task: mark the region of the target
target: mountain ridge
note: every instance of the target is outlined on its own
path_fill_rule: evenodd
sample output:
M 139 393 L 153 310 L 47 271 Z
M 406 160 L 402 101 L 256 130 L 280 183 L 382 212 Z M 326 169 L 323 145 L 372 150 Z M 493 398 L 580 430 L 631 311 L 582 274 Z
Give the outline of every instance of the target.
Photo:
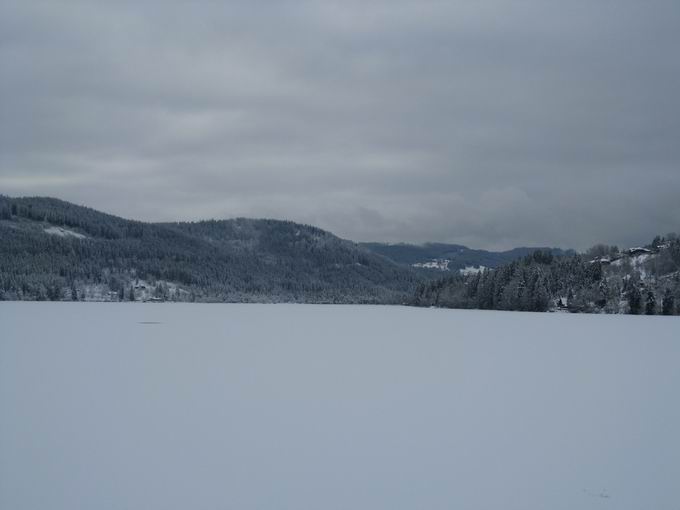
M 50 197 L 31 197 L 13 198 L 0 196 L 0 287 L 5 299 L 83 299 L 91 300 L 140 299 L 214 301 L 382 303 L 404 302 L 420 279 L 416 273 L 319 228 L 281 220 L 236 219 L 195 222 L 151 223 L 129 220 Z
M 240 218 L 191 222 L 152 223 L 130 220 L 51 197 L 0 197 L 0 300 L 174 301 L 239 302 L 363 303 L 536 311 L 557 310 L 616 313 L 680 313 L 680 260 L 680 241 L 675 234 L 656 238 L 647 246 L 624 250 L 600 244 L 583 254 L 555 248 L 541 249 L 521 247 L 503 252 L 470 249 L 462 245 L 442 243 L 409 244 L 357 243 L 340 238 L 320 228 L 284 220 Z
M 494 251 L 470 248 L 465 245 L 436 242 L 431 242 L 419 244 L 363 242 L 361 245 L 374 252 L 387 257 L 402 265 L 438 271 L 459 271 L 468 268 L 493 268 L 526 256 L 536 251 L 548 251 L 557 256 L 576 254 L 573 250 L 547 247 L 519 247 L 502 251 Z M 427 267 L 426 263 L 432 263 L 431 269 Z

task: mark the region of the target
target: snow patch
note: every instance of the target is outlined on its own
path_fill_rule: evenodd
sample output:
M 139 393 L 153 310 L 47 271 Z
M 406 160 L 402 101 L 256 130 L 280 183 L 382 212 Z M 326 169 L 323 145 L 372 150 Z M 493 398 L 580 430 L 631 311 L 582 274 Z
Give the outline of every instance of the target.
M 45 229 L 44 228 L 44 232 L 51 235 L 56 235 L 60 237 L 71 237 L 79 239 L 83 239 L 87 238 L 87 236 L 61 227 L 53 226 Z
M 435 269 L 443 271 L 449 271 L 449 267 L 450 260 L 446 259 L 434 259 L 427 262 L 420 263 L 416 263 L 412 264 L 412 267 L 421 268 L 431 269 Z
M 649 277 L 648 273 L 645 269 L 645 265 L 649 260 L 653 259 L 656 255 L 648 251 L 636 254 L 638 255 L 627 255 L 612 262 L 612 266 L 620 267 L 627 263 L 630 264 L 630 267 L 637 272 L 642 279 Z M 639 249 L 631 249 L 630 251 Z
M 463 275 L 476 274 L 481 272 L 488 268 L 484 267 L 486 266 L 481 265 L 477 267 L 473 266 L 466 266 L 466 267 L 459 270 L 459 272 Z

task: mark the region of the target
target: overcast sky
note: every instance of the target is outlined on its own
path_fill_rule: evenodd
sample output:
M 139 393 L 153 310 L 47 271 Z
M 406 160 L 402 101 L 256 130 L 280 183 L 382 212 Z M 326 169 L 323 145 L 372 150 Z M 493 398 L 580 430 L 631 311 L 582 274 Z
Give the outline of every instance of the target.
M 543 245 L 583 248 L 599 241 L 627 245 L 648 241 L 656 234 L 680 229 L 680 2 L 674 0 L 376 1 L 174 2 L 170 1 L 44 2 L 2 0 L 0 8 L 0 193 L 12 195 L 50 195 L 135 219 L 166 220 L 246 216 L 288 219 L 315 224 L 349 239 L 416 242 L 448 241 L 488 248 Z

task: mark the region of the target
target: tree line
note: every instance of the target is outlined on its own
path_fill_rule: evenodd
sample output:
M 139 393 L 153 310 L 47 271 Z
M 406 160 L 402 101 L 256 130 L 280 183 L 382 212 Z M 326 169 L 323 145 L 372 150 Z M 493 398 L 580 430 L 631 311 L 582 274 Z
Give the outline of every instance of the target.
M 417 306 L 431 306 L 493 310 L 542 311 L 561 309 L 573 312 L 600 313 L 659 314 L 672 315 L 680 314 L 680 241 L 674 233 L 665 237 L 657 236 L 652 243 L 639 250 L 637 255 L 621 251 L 617 248 L 599 245 L 583 254 L 556 256 L 549 252 L 539 251 L 500 267 L 467 275 L 455 274 L 437 281 L 423 283 L 417 289 L 412 303 Z

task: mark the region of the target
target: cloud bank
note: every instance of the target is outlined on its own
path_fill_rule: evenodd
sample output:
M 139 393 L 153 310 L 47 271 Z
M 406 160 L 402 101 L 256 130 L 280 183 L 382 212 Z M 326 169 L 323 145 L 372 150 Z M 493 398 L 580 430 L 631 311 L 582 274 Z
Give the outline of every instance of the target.
M 488 249 L 537 244 L 582 248 L 599 241 L 628 245 L 680 228 L 680 29 L 680 3 L 672 1 L 454 1 L 176 2 L 143 0 L 136 2 L 2 2 L 0 16 L 0 194 L 56 196 L 127 217 L 153 221 L 244 216 L 283 218 L 315 224 L 352 240 L 451 241 Z

